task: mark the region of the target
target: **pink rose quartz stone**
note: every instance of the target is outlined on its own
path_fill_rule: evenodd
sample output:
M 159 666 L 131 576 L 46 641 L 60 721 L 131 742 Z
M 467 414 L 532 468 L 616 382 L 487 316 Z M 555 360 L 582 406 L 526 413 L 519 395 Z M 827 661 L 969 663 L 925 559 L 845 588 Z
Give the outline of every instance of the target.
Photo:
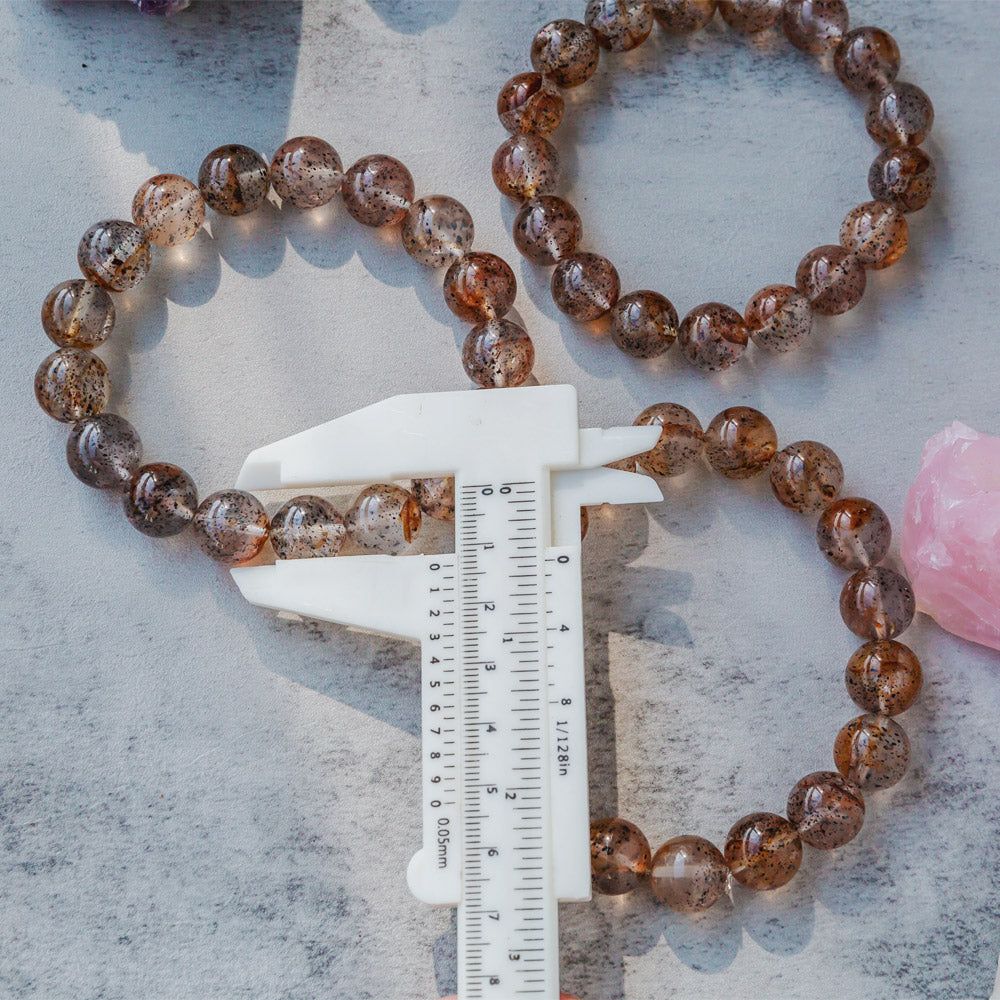
M 931 615 L 945 630 L 1000 651 L 1000 438 L 983 435 L 957 421 L 927 441 L 923 451 L 920 472 L 910 490 L 905 504 L 900 551 L 916 595 L 917 609 Z

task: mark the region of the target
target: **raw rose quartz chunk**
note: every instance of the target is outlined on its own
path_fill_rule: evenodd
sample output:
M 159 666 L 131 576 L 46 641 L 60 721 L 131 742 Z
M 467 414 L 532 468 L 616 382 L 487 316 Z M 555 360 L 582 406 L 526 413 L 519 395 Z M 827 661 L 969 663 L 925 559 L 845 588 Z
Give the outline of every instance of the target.
M 961 637 L 1000 650 L 1000 438 L 981 434 L 957 421 L 928 441 L 923 450 L 921 469 L 906 499 L 901 537 L 901 554 L 915 591 L 918 609 L 932 616 L 944 628 Z

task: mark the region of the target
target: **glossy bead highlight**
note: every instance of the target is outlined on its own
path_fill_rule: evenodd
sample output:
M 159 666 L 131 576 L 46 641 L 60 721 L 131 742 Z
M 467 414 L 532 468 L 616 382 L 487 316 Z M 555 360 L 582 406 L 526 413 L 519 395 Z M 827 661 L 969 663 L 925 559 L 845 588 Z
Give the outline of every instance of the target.
M 269 164 L 254 150 L 242 144 L 228 144 L 219 147 L 209 153 L 201 165 L 198 176 L 198 186 L 206 204 L 215 211 L 226 216 L 240 216 L 258 210 L 266 198 L 269 187 Z
M 900 714 L 908 709 L 918 697 L 922 687 L 922 671 L 919 660 L 910 648 L 898 641 L 877 639 L 866 643 L 851 656 L 845 671 L 845 682 L 849 695 L 856 704 L 869 713 L 890 716 Z
M 229 489 L 210 494 L 198 507 L 193 518 L 193 528 L 198 546 L 210 557 L 226 565 L 238 565 L 252 560 L 260 553 L 268 539 L 269 521 L 263 505 L 252 495 L 241 490 Z
M 656 898 L 670 909 L 685 913 L 697 913 L 708 909 L 724 895 L 728 886 L 730 871 L 721 852 L 707 840 L 694 836 L 679 836 L 666 841 L 653 855 L 650 874 L 651 888 Z
M 471 215 L 461 202 L 446 196 L 429 196 L 417 200 L 408 209 L 401 228 L 401 239 L 405 250 L 413 259 L 425 266 L 437 268 L 448 266 L 470 250 L 474 239 L 474 227 Z
M 98 346 L 106 340 L 112 331 L 115 323 L 115 311 L 111 295 L 97 284 L 81 279 L 73 279 L 61 283 L 51 290 L 44 300 L 41 312 L 42 326 L 47 336 L 59 347 L 70 347 L 88 350 Z
M 872 501 L 856 497 L 847 497 L 836 500 L 823 511 L 817 523 L 816 535 L 820 550 L 829 561 L 840 568 L 853 571 L 875 565 L 885 557 L 889 549 L 892 535 L 889 519 L 882 509 Z
M 768 891 L 776 889 L 788 883 L 799 869 L 802 857 L 802 844 L 796 828 L 785 818 L 771 813 L 757 812 L 745 816 L 732 827 L 727 837 L 724 853 L 725 860 L 734 878 L 748 889 Z
M 452 263 L 445 275 L 443 288 L 445 301 L 451 311 L 461 319 L 475 323 L 504 316 L 510 309 L 516 296 L 517 286 L 513 271 L 503 259 L 494 254 L 483 252 L 470 252 Z
M 908 768 L 910 756 L 909 740 L 901 726 L 892 719 L 875 715 L 862 715 L 853 720 L 841 729 L 834 743 L 834 759 L 839 772 L 853 781 L 864 791 L 882 789 L 895 785 L 902 779 Z
M 177 246 L 189 241 L 200 231 L 205 219 L 205 201 L 197 186 L 187 179 L 175 174 L 158 174 L 146 181 L 137 191 L 132 201 L 132 218 L 136 225 L 144 232 L 151 243 L 163 247 Z
M 936 168 L 932 160 L 921 148 L 908 146 L 900 148 L 889 148 L 882 151 L 872 163 L 868 178 L 870 191 L 876 200 L 891 203 L 905 213 L 917 211 L 923 208 L 929 203 L 936 184 Z
M 789 41 L 798 48 L 809 53 L 818 54 L 837 47 L 840 43 L 849 23 L 849 14 L 844 0 L 785 0 L 782 15 L 782 28 Z
M 866 268 L 879 270 L 890 266 L 900 259 L 908 246 L 908 225 L 902 212 L 892 204 L 880 201 L 870 201 L 857 206 L 848 213 L 840 228 L 840 243 L 853 254 L 857 262 Z
M 836 498 L 842 486 L 844 477 L 843 468 L 837 455 L 825 445 L 811 441 L 798 441 L 776 453 L 770 464 L 770 480 L 773 493 L 782 505 L 794 511 L 806 513 L 820 511 Z
M 845 247 L 837 245 L 824 245 L 809 252 L 799 264 L 796 275 L 796 287 L 808 299 L 813 310 L 824 315 L 837 315 L 852 309 L 861 301 L 866 285 L 866 276 L 864 268 Z
M 406 550 L 418 535 L 421 524 L 421 509 L 408 491 L 391 484 L 376 484 L 367 487 L 359 494 L 346 516 L 346 523 L 349 534 L 353 541 L 362 548 L 384 554 L 397 555 Z
M 861 27 L 847 31 L 834 54 L 834 68 L 841 81 L 850 89 L 856 92 L 866 92 L 879 89 L 891 83 L 897 76 L 900 66 L 900 52 L 894 39 L 886 31 L 871 27 Z
M 45 358 L 37 370 L 34 381 L 35 396 L 42 409 L 55 420 L 66 423 L 74 422 L 100 413 L 107 405 L 110 395 L 110 381 L 105 363 L 95 354 L 76 348 L 61 348 Z
M 841 615 L 846 625 L 857 635 L 866 639 L 890 639 L 902 633 L 911 624 L 915 611 L 915 599 L 911 586 L 905 577 L 884 566 L 875 566 L 856 571 L 845 583 L 840 599 Z
M 812 329 L 812 313 L 808 299 L 792 286 L 776 284 L 767 286 L 756 293 L 750 300 L 745 311 L 745 320 L 750 339 L 760 348 L 778 353 L 783 353 L 799 347 L 808 337 Z
M 925 92 L 914 84 L 896 81 L 871 95 L 866 114 L 866 128 L 874 140 L 887 147 L 919 146 L 931 132 L 934 119 L 933 105 Z
M 610 333 L 612 341 L 624 353 L 632 357 L 645 359 L 660 355 L 672 345 L 678 334 L 678 316 L 671 302 L 664 296 L 651 290 L 638 290 L 620 298 L 611 311 Z
M 101 221 L 88 228 L 78 245 L 77 258 L 80 269 L 88 280 L 110 291 L 120 292 L 136 286 L 147 275 L 151 261 L 150 245 L 145 233 L 131 222 L 111 219 Z
M 551 292 L 556 305 L 565 314 L 578 321 L 590 321 L 598 319 L 607 313 L 617 302 L 620 290 L 620 281 L 617 270 L 609 260 L 597 254 L 586 252 L 577 252 L 565 257 L 557 264 L 551 279 Z
M 629 51 L 644 42 L 651 32 L 653 23 L 652 9 L 648 0 L 588 0 L 584 20 L 594 33 L 598 43 L 602 48 L 617 52 Z
M 198 503 L 196 486 L 190 476 L 180 468 L 168 463 L 154 463 L 140 467 L 135 471 L 127 489 L 124 502 L 124 510 L 127 518 L 136 529 L 147 536 L 158 538 L 170 537 L 181 532 L 192 522 Z
M 67 441 L 66 452 L 68 465 L 78 480 L 93 488 L 123 490 L 141 462 L 142 446 L 138 433 L 128 421 L 116 414 L 100 413 L 74 423 Z
M 787 815 L 803 842 L 816 849 L 829 850 L 839 848 L 853 840 L 861 830 L 865 814 L 865 805 L 861 790 L 852 780 L 837 772 L 821 771 L 805 776 L 795 785 L 788 798 Z
M 651 853 L 647 839 L 635 825 L 621 818 L 607 818 L 591 823 L 591 856 L 592 886 L 596 892 L 607 895 L 621 895 L 632 891 L 649 872 L 651 864 Z
M 336 150 L 326 141 L 314 136 L 300 136 L 288 140 L 277 149 L 272 159 L 269 170 L 270 184 L 283 202 L 305 210 L 316 208 L 329 203 L 341 190 L 344 177 L 343 164 Z
M 736 479 L 751 478 L 765 471 L 777 449 L 777 435 L 773 424 L 763 413 L 750 407 L 736 406 L 721 411 L 710 423 L 704 434 L 704 445 L 706 457 L 710 465 L 727 478 Z
M 347 169 L 341 188 L 342 199 L 349 214 L 361 224 L 375 228 L 397 224 L 403 220 L 414 199 L 414 182 L 409 170 L 399 160 L 384 154 L 373 154 L 360 159 Z
M 563 117 L 564 101 L 557 88 L 538 72 L 528 72 L 515 75 L 504 84 L 497 98 L 497 112 L 501 123 L 506 130 L 514 135 L 528 133 L 545 136 L 557 129 Z
M 515 217 L 512 229 L 513 240 L 521 254 L 534 263 L 544 265 L 553 265 L 566 256 L 574 252 L 582 237 L 582 225 L 579 215 L 570 203 L 556 195 L 544 195 L 532 199 L 524 204 Z
M 311 495 L 300 495 L 287 502 L 275 514 L 270 523 L 269 534 L 272 547 L 279 560 L 335 557 L 340 551 L 348 534 L 344 519 L 330 502 L 320 497 Z
M 695 307 L 684 318 L 680 325 L 678 335 L 678 346 L 685 357 L 694 367 L 706 372 L 718 372 L 730 367 L 744 354 L 749 338 L 747 327 L 740 313 L 723 303 L 710 302 Z
M 695 414 L 680 404 L 670 403 L 658 403 L 646 408 L 634 421 L 635 426 L 659 426 L 660 437 L 652 449 L 635 457 L 638 465 L 646 471 L 659 476 L 673 476 L 682 474 L 694 465 L 702 454 L 703 446 L 703 428 Z
M 470 379 L 481 388 L 496 388 L 513 387 L 523 384 L 530 376 L 534 362 L 534 348 L 530 337 L 522 327 L 504 318 L 494 318 L 474 326 L 463 343 L 462 354 L 463 367 Z
M 578 86 L 590 78 L 598 66 L 600 49 L 591 29 L 577 21 L 569 19 L 557 19 L 543 26 L 536 34 L 531 44 L 530 57 L 533 69 L 561 87 L 570 88 Z
M 541 136 L 524 134 L 510 137 L 497 149 L 492 162 L 492 175 L 496 186 L 501 193 L 517 201 L 523 201 L 554 191 L 558 184 L 560 176 L 559 156 L 554 146 Z

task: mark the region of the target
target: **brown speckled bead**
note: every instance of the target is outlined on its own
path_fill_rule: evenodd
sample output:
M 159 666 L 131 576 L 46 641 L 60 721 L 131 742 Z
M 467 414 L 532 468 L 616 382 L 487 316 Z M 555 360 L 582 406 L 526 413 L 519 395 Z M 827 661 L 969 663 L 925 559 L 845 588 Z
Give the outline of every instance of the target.
M 329 501 L 314 495 L 300 495 L 285 503 L 271 519 L 269 537 L 277 558 L 281 560 L 336 556 L 340 552 L 346 537 L 347 531 L 344 519 Z
M 236 565 L 250 561 L 258 555 L 268 540 L 269 522 L 265 509 L 256 497 L 242 490 L 228 489 L 211 494 L 198 506 L 193 519 L 193 528 L 199 547 L 212 558 L 227 565 Z
M 695 464 L 702 453 L 703 443 L 703 429 L 697 417 L 687 408 L 675 403 L 658 403 L 646 408 L 634 421 L 635 426 L 657 426 L 661 428 L 659 440 L 648 452 L 638 455 L 635 460 L 642 469 L 659 476 L 673 476 L 681 474 Z
M 678 318 L 675 308 L 665 296 L 651 290 L 638 290 L 620 298 L 611 311 L 610 334 L 615 345 L 627 355 L 638 358 L 652 358 L 665 352 L 676 339 L 678 331 Z
M 428 196 L 413 202 L 406 214 L 401 229 L 401 239 L 406 252 L 420 264 L 436 268 L 450 265 L 471 248 L 474 237 L 474 226 L 472 218 L 466 207 L 456 200 L 447 196 Z
M 376 228 L 399 223 L 405 216 L 414 198 L 414 182 L 409 170 L 399 160 L 384 154 L 374 154 L 362 158 L 346 170 L 341 190 L 345 206 L 352 217 L 361 224 Z
M 914 84 L 896 81 L 871 95 L 866 112 L 866 127 L 872 138 L 882 145 L 888 147 L 916 146 L 921 144 L 931 132 L 934 119 L 933 105 L 925 92 Z
M 454 478 L 426 478 L 411 480 L 410 492 L 421 508 L 422 513 L 434 519 L 449 522 L 455 520 L 455 483 Z
M 811 441 L 800 441 L 789 445 L 775 454 L 770 465 L 770 481 L 774 495 L 785 507 L 800 512 L 819 512 L 837 497 L 843 484 L 843 468 L 837 455 L 825 445 Z
M 910 624 L 915 612 L 915 598 L 908 580 L 888 567 L 874 566 L 856 571 L 845 583 L 840 598 L 841 615 L 846 625 L 857 635 L 866 639 L 890 639 L 902 633 Z
M 872 27 L 860 27 L 846 32 L 834 54 L 834 68 L 841 81 L 850 89 L 857 92 L 877 90 L 891 83 L 897 76 L 900 65 L 900 52 L 894 39 L 885 31 Z
M 849 24 L 849 14 L 844 0 L 785 0 L 782 15 L 782 29 L 791 43 L 803 51 L 818 54 L 838 46 Z
M 575 250 L 582 237 L 582 225 L 579 215 L 570 203 L 555 195 L 543 195 L 526 202 L 518 212 L 513 222 L 512 233 L 515 244 L 523 256 L 537 264 L 552 265 Z
M 727 369 L 742 356 L 748 343 L 748 330 L 743 318 L 735 309 L 718 302 L 709 302 L 697 306 L 686 315 L 680 325 L 678 336 L 678 344 L 685 358 L 697 369 L 708 372 L 715 372 Z
M 551 281 L 551 292 L 556 305 L 562 312 L 579 321 L 589 321 L 597 319 L 607 313 L 617 302 L 620 290 L 620 281 L 616 268 L 605 258 L 594 253 L 578 252 L 561 259 L 553 273 Z
M 600 50 L 593 32 L 585 25 L 570 19 L 557 19 L 543 26 L 536 34 L 531 44 L 530 57 L 533 68 L 560 87 L 571 88 L 585 83 L 597 68 Z
M 151 537 L 163 538 L 178 534 L 191 523 L 198 505 L 196 486 L 190 476 L 177 466 L 166 463 L 155 463 L 140 467 L 133 475 L 128 486 L 124 503 L 125 514 L 132 525 L 142 533 Z
M 796 285 L 799 291 L 807 297 L 813 310 L 824 315 L 835 315 L 843 313 L 856 306 L 862 298 L 866 284 L 865 269 L 846 248 L 838 245 L 824 245 L 809 252 L 799 264 L 796 275 Z
M 838 770 L 865 791 L 891 787 L 900 781 L 908 768 L 910 753 L 909 741 L 904 730 L 894 720 L 887 717 L 869 714 L 857 717 L 841 729 L 834 743 L 834 759 Z
M 47 414 L 58 421 L 69 423 L 100 413 L 107 404 L 110 394 L 110 382 L 107 369 L 103 361 L 92 353 L 76 348 L 61 348 L 45 358 L 37 370 L 34 382 L 35 399 Z
M 564 109 L 564 101 L 557 88 L 536 71 L 517 74 L 508 80 L 501 89 L 497 99 L 497 113 L 503 127 L 513 135 L 531 133 L 546 136 L 553 132 L 560 125 Z
M 877 639 L 865 643 L 850 657 L 845 672 L 845 682 L 849 695 L 858 706 L 871 713 L 892 716 L 906 711 L 918 697 L 922 687 L 922 670 L 918 659 L 909 647 L 895 640 Z
M 102 220 L 89 228 L 81 239 L 77 253 L 78 264 L 84 276 L 92 282 L 110 291 L 120 292 L 133 287 L 141 281 L 148 272 L 151 260 L 150 244 L 142 230 L 130 222 L 122 220 Z
M 730 830 L 725 844 L 724 857 L 734 878 L 748 888 L 756 890 L 773 890 L 787 884 L 798 871 L 802 857 L 802 844 L 795 827 L 784 818 L 773 813 L 757 812 L 743 817 Z
M 751 478 L 763 472 L 768 466 L 777 449 L 777 435 L 773 424 L 762 412 L 749 407 L 738 406 L 725 409 L 712 420 L 704 434 L 704 445 L 706 457 L 713 468 L 728 478 L 737 479 Z
M 124 489 L 141 461 L 142 445 L 138 434 L 130 423 L 120 416 L 108 412 L 82 419 L 73 425 L 66 446 L 67 461 L 72 473 L 82 482 L 96 489 Z
M 164 247 L 176 246 L 191 240 L 201 228 L 205 219 L 205 201 L 197 186 L 187 179 L 175 174 L 158 174 L 144 182 L 135 194 L 132 204 L 132 219 L 153 244 Z
M 419 533 L 421 522 L 421 511 L 419 505 L 405 489 L 391 484 L 376 484 L 367 487 L 359 494 L 346 516 L 347 530 L 356 544 L 363 548 L 387 554 L 396 555 L 404 551 Z
M 891 542 L 891 524 L 883 510 L 871 500 L 855 497 L 843 497 L 830 504 L 822 513 L 817 523 L 817 540 L 820 550 L 831 563 L 843 569 L 853 571 L 877 564 L 886 556 Z
M 730 28 L 744 33 L 755 34 L 770 28 L 779 22 L 782 10 L 782 0 L 718 0 L 718 9 L 723 19 Z
M 115 320 L 115 311 L 111 296 L 104 289 L 93 283 L 82 279 L 74 279 L 60 283 L 50 291 L 43 302 L 41 316 L 43 328 L 48 337 L 58 346 L 91 349 L 103 343 L 111 333 Z
M 662 29 L 670 33 L 685 34 L 700 30 L 709 24 L 716 11 L 716 0 L 651 0 L 654 17 Z
M 503 259 L 494 254 L 482 252 L 470 252 L 452 263 L 445 275 L 443 290 L 446 303 L 453 313 L 462 319 L 474 323 L 504 316 L 510 309 L 516 296 L 517 285 L 513 271 Z
M 254 150 L 244 145 L 228 144 L 219 147 L 209 153 L 200 166 L 198 178 L 198 186 L 207 205 L 218 213 L 229 216 L 240 216 L 256 210 L 264 203 L 269 187 L 269 171 L 267 162 Z
M 936 169 L 931 159 L 920 147 L 908 147 L 884 149 L 872 163 L 868 178 L 870 191 L 875 199 L 892 203 L 905 213 L 918 211 L 927 205 L 933 193 L 936 181 Z
M 592 886 L 600 894 L 619 895 L 632 891 L 649 872 L 651 863 L 651 852 L 645 836 L 635 825 L 621 818 L 607 818 L 591 823 L 591 836 Z
M 653 855 L 650 874 L 651 888 L 657 899 L 673 910 L 688 913 L 706 911 L 725 894 L 730 876 L 730 871 L 721 852 L 711 842 L 699 837 L 687 835 L 673 838 L 664 843 Z
M 745 311 L 745 320 L 750 338 L 757 346 L 766 350 L 782 353 L 795 349 L 803 343 L 812 330 L 812 311 L 807 298 L 792 286 L 776 284 L 767 286 L 756 293 L 750 300 Z
M 541 136 L 524 134 L 510 137 L 497 149 L 492 162 L 492 176 L 499 191 L 506 196 L 518 201 L 522 201 L 553 191 L 558 184 L 560 174 L 558 152 L 550 142 Z
M 327 204 L 340 192 L 344 177 L 343 164 L 336 150 L 324 140 L 313 136 L 303 136 L 290 139 L 283 143 L 274 154 L 269 170 L 270 182 L 275 192 L 283 201 L 302 209 L 311 209 Z
M 494 318 L 474 326 L 463 343 L 462 354 L 463 367 L 472 381 L 482 388 L 494 388 L 513 387 L 520 385 L 530 376 L 534 362 L 534 349 L 530 337 L 522 327 L 504 318 Z
M 814 848 L 826 850 L 839 848 L 853 840 L 862 827 L 865 814 L 865 805 L 861 790 L 854 781 L 837 772 L 821 771 L 806 776 L 796 784 L 789 795 L 786 812 L 789 820 L 795 826 L 802 841 Z
M 644 42 L 651 32 L 653 24 L 652 11 L 648 0 L 588 0 L 584 21 L 592 29 L 600 46 L 611 51 L 629 51 Z
M 892 204 L 879 201 L 870 201 L 862 204 L 851 210 L 845 218 L 840 228 L 840 240 L 842 245 L 853 253 L 855 258 L 863 267 L 877 270 L 890 266 L 900 259 L 908 246 L 908 225 L 902 212 Z

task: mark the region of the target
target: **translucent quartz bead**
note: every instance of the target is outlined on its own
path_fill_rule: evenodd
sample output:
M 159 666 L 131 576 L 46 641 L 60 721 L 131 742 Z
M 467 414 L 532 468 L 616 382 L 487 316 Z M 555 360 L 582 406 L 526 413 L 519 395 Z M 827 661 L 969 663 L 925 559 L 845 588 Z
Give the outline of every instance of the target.
M 453 522 L 455 518 L 455 483 L 454 478 L 426 478 L 412 480 L 410 490 L 411 494 L 419 505 L 423 514 L 437 520 Z
M 611 51 L 628 51 L 640 45 L 650 34 L 653 24 L 652 10 L 648 0 L 588 0 L 585 15 L 585 22 L 592 29 L 600 46 Z
M 420 264 L 436 268 L 450 265 L 471 248 L 474 236 L 473 218 L 463 204 L 452 198 L 445 196 L 430 196 L 416 200 L 408 209 L 401 228 L 401 239 L 406 252 Z
M 749 407 L 737 406 L 725 409 L 712 420 L 704 434 L 704 445 L 706 457 L 712 467 L 728 478 L 745 479 L 758 475 L 766 469 L 777 449 L 777 435 L 773 424 L 762 412 Z
M 357 497 L 346 518 L 348 532 L 356 544 L 366 549 L 392 555 L 400 554 L 417 537 L 421 523 L 421 509 L 407 490 L 391 484 L 375 484 L 364 489 Z
M 200 166 L 198 178 L 198 186 L 207 205 L 218 213 L 229 216 L 240 216 L 256 210 L 263 204 L 269 188 L 269 166 L 258 153 L 245 145 L 228 144 L 219 147 L 209 153 Z
M 522 327 L 504 318 L 494 318 L 481 323 L 472 328 L 463 343 L 462 354 L 463 367 L 472 381 L 482 388 L 494 388 L 513 387 L 523 384 L 531 374 L 534 362 L 534 349 L 530 337 Z
M 678 344 L 685 357 L 695 367 L 708 373 L 727 369 L 742 356 L 748 343 L 748 330 L 743 318 L 735 309 L 718 302 L 709 302 L 695 307 L 685 317 L 679 327 Z
M 893 719 L 876 715 L 862 715 L 853 720 L 841 729 L 834 743 L 834 760 L 839 771 L 854 782 L 864 791 L 891 787 L 900 781 L 908 768 L 910 753 L 909 741 L 904 730 Z
M 654 17 L 662 29 L 672 33 L 685 34 L 694 32 L 701 29 L 710 23 L 716 11 L 716 0 L 651 0 Z
M 780 353 L 787 352 L 800 346 L 809 335 L 812 328 L 812 313 L 808 299 L 792 286 L 776 284 L 767 286 L 756 293 L 750 300 L 745 311 L 745 320 L 750 338 L 759 348 Z
M 831 563 L 843 569 L 853 571 L 877 564 L 883 559 L 889 550 L 892 534 L 890 521 L 882 508 L 872 501 L 856 497 L 845 497 L 835 501 L 822 512 L 817 524 L 816 534 L 820 550 Z
M 820 771 L 806 776 L 796 784 L 789 795 L 786 812 L 789 820 L 795 826 L 802 841 L 814 848 L 827 850 L 842 847 L 857 836 L 864 822 L 865 805 L 861 790 L 851 779 L 836 772 Z
M 135 528 L 145 535 L 159 538 L 173 536 L 184 530 L 192 521 L 198 505 L 196 486 L 190 476 L 177 466 L 166 463 L 156 463 L 139 467 L 132 476 L 125 495 L 124 508 L 127 518 Z
M 82 482 L 94 488 L 122 490 L 130 480 L 142 457 L 142 445 L 138 434 L 128 421 L 116 414 L 103 413 L 80 420 L 73 425 L 66 446 L 67 462 L 74 475 Z
M 593 32 L 585 25 L 570 19 L 557 19 L 543 26 L 536 34 L 531 44 L 530 57 L 533 68 L 560 87 L 571 88 L 581 84 L 588 80 L 597 68 L 600 50 Z
M 510 137 L 497 149 L 492 162 L 492 174 L 495 184 L 503 195 L 521 201 L 554 191 L 558 184 L 560 175 L 558 151 L 542 136 L 525 134 Z
M 787 884 L 799 869 L 802 857 L 802 844 L 796 828 L 780 815 L 756 811 L 744 817 L 732 827 L 727 837 L 724 852 L 725 860 L 734 878 L 748 888 L 756 890 L 773 890 Z
M 620 298 L 611 311 L 610 335 L 615 345 L 627 355 L 638 358 L 650 358 L 660 355 L 672 345 L 678 334 L 678 316 L 670 300 L 656 292 L 648 290 L 638 290 Z
M 582 224 L 579 215 L 570 203 L 555 195 L 542 195 L 525 203 L 518 212 L 513 222 L 512 233 L 515 244 L 522 255 L 536 264 L 553 265 L 575 250 L 582 237 Z
M 198 545 L 211 558 L 228 565 L 236 565 L 250 561 L 258 555 L 268 540 L 269 523 L 266 511 L 257 498 L 242 490 L 230 489 L 214 493 L 201 502 L 194 515 L 193 528 Z
M 402 221 L 414 199 L 414 182 L 409 170 L 398 160 L 385 154 L 374 154 L 362 158 L 346 170 L 341 191 L 346 210 L 359 223 L 372 227 L 388 226 Z
M 890 639 L 902 633 L 910 624 L 915 612 L 915 598 L 911 587 L 906 578 L 886 567 L 876 566 L 856 571 L 845 583 L 840 598 L 841 615 L 846 625 L 858 636 L 868 639 Z
M 517 287 L 514 273 L 506 261 L 494 254 L 482 252 L 470 252 L 452 263 L 445 275 L 443 290 L 446 303 L 453 313 L 462 319 L 474 323 L 504 316 L 509 310 L 515 300 Z
M 563 258 L 556 266 L 551 281 L 551 293 L 558 308 L 575 320 L 584 321 L 595 320 L 607 313 L 617 302 L 620 290 L 620 281 L 617 271 L 608 259 L 593 253 L 577 252 Z
M 896 81 L 871 95 L 866 112 L 866 127 L 870 135 L 883 146 L 896 147 L 920 145 L 931 132 L 934 119 L 933 105 L 925 92 L 914 84 Z
M 782 15 L 782 25 L 784 33 L 791 43 L 803 51 L 818 54 L 838 46 L 849 24 L 849 14 L 844 0 L 785 0 Z
M 718 0 L 718 9 L 723 19 L 730 28 L 745 33 L 758 33 L 774 26 L 782 15 L 782 0 Z
M 817 512 L 823 509 L 838 496 L 843 483 L 843 468 L 837 455 L 825 445 L 811 441 L 800 441 L 789 445 L 775 454 L 770 465 L 770 482 L 775 496 L 785 507 L 800 512 Z
M 564 108 L 564 101 L 557 88 L 536 71 L 516 74 L 503 85 L 497 99 L 497 113 L 503 127 L 512 134 L 534 133 L 545 136 L 554 131 L 561 124 Z
M 647 839 L 635 825 L 621 818 L 607 818 L 591 823 L 591 842 L 592 886 L 599 894 L 620 895 L 632 891 L 650 871 L 651 854 Z
M 341 191 L 344 175 L 342 160 L 334 147 L 322 139 L 312 136 L 302 136 L 289 139 L 278 148 L 272 159 L 269 170 L 270 183 L 276 193 L 283 201 L 302 209 L 311 209 L 327 204 Z
M 835 315 L 843 313 L 856 306 L 863 296 L 866 284 L 866 276 L 864 268 L 845 247 L 825 244 L 809 252 L 799 264 L 796 275 L 796 285 L 799 291 L 807 297 L 813 310 L 824 315 Z
M 269 534 L 272 547 L 278 559 L 285 560 L 318 557 L 333 557 L 339 553 L 346 538 L 347 529 L 343 518 L 333 505 L 321 497 L 309 495 L 300 495 L 289 501 L 279 509 L 271 519 Z
M 122 220 L 101 220 L 86 231 L 79 244 L 77 254 L 78 263 L 84 276 L 92 282 L 108 290 L 118 292 L 131 288 L 140 282 L 149 270 L 151 259 L 150 245 L 143 231 L 132 223 Z
M 171 247 L 187 242 L 197 234 L 205 221 L 205 201 L 197 186 L 187 179 L 175 174 L 158 174 L 144 182 L 135 194 L 132 204 L 132 219 L 152 243 L 164 247 Z
M 861 27 L 847 31 L 834 54 L 834 68 L 841 81 L 850 89 L 857 92 L 877 90 L 891 83 L 897 76 L 900 66 L 900 52 L 894 39 L 885 31 L 872 27 Z
M 840 241 L 845 248 L 852 252 L 855 258 L 863 267 L 871 269 L 882 269 L 890 266 L 900 259 L 908 246 L 908 225 L 902 212 L 893 205 L 880 201 L 871 201 L 862 204 L 851 210 L 845 218 L 840 228 Z
M 653 474 L 663 476 L 675 476 L 687 471 L 701 456 L 703 445 L 703 429 L 697 417 L 689 410 L 679 404 L 669 403 L 654 404 L 642 411 L 633 423 L 637 426 L 657 426 L 661 427 L 659 440 L 648 452 L 638 455 L 635 460 L 642 469 Z
M 99 413 L 106 407 L 110 394 L 110 382 L 106 366 L 100 358 L 86 351 L 75 348 L 61 348 L 45 358 L 37 370 L 34 382 L 34 390 L 38 403 L 49 416 L 61 422 L 73 422 Z
M 871 713 L 892 716 L 906 711 L 918 697 L 922 687 L 922 670 L 918 659 L 909 647 L 897 641 L 880 639 L 867 642 L 854 653 L 848 662 L 845 674 L 845 682 L 849 695 L 858 706 Z
M 41 316 L 43 328 L 48 337 L 58 346 L 90 349 L 98 346 L 105 341 L 112 331 L 115 321 L 115 311 L 111 296 L 104 289 L 93 283 L 82 279 L 73 279 L 59 284 L 48 293 L 42 305 Z
M 657 899 L 673 910 L 690 913 L 704 911 L 716 903 L 725 893 L 730 875 L 729 869 L 721 852 L 707 840 L 694 836 L 679 836 L 666 841 L 653 855 L 650 876 L 652 890 Z
M 884 149 L 873 162 L 868 175 L 869 189 L 875 199 L 892 203 L 904 213 L 908 213 L 919 210 L 926 206 L 932 196 L 936 181 L 936 169 L 931 159 L 921 148 L 908 147 Z

